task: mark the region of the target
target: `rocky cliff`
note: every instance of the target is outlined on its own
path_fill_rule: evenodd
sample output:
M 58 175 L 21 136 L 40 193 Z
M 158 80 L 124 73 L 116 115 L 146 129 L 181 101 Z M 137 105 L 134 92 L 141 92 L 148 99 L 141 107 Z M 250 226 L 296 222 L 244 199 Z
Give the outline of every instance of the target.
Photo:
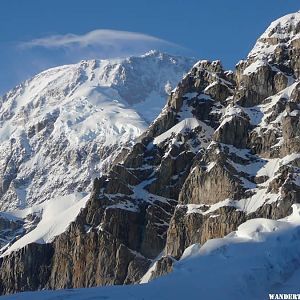
M 50 244 L 31 244 L 17 251 L 5 251 L 0 261 L 0 289 L 3 294 L 26 290 L 63 288 L 144 282 L 171 271 L 173 262 L 180 258 L 186 248 L 195 243 L 202 244 L 209 239 L 226 235 L 248 219 L 260 217 L 277 219 L 290 214 L 292 204 L 300 201 L 300 182 L 299 178 L 300 156 L 299 150 L 300 126 L 299 122 L 300 84 L 299 80 L 300 30 L 300 12 L 276 20 L 259 39 L 247 59 L 238 63 L 234 72 L 224 70 L 220 61 L 199 61 L 173 90 L 163 110 L 130 151 L 120 153 L 116 162 L 107 174 L 94 181 L 92 193 L 86 205 L 68 229 Z

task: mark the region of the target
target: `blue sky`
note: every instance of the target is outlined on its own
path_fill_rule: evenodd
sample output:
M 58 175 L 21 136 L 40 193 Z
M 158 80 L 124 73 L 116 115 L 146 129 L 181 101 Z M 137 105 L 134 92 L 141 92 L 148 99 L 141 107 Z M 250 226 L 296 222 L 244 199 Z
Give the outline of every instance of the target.
M 220 59 L 226 68 L 234 68 L 235 63 L 246 56 L 257 38 L 273 20 L 283 15 L 300 9 L 300 0 L 232 0 L 228 1 L 220 0 L 213 1 L 187 0 L 69 0 L 0 0 L 0 95 L 22 81 L 46 68 L 62 64 L 72 63 L 88 58 L 103 58 L 141 53 L 155 48 L 173 53 L 192 56 L 202 59 Z

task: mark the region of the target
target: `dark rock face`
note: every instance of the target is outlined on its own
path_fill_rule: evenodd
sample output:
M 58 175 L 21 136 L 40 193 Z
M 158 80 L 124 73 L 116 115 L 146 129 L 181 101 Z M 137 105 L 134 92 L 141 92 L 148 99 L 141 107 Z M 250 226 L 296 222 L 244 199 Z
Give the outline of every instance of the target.
M 51 259 L 53 255 L 53 248 L 51 244 L 42 245 L 36 244 L 30 244 L 16 252 L 14 252 L 7 257 L 0 259 L 0 265 L 1 269 L 0 276 L 1 281 L 0 288 L 1 293 L 4 294 L 13 293 L 17 291 L 36 290 L 42 289 L 46 284 L 50 274 Z
M 210 205 L 224 200 L 230 197 L 234 198 L 234 196 L 240 192 L 241 188 L 239 182 L 236 177 L 223 167 L 225 165 L 218 161 L 211 168 L 208 172 L 203 168 L 196 166 L 194 170 L 189 175 L 182 188 L 179 199 L 179 203 L 186 204 L 208 204 Z
M 181 257 L 185 249 L 195 243 L 203 244 L 209 239 L 227 235 L 248 219 L 259 217 L 277 219 L 289 215 L 292 204 L 300 201 L 299 120 L 300 113 L 299 70 L 299 44 L 290 37 L 299 28 L 294 26 L 270 29 L 260 38 L 246 60 L 238 63 L 236 73 L 224 71 L 219 61 L 201 61 L 195 65 L 169 97 L 167 104 L 160 115 L 140 138 L 131 150 L 125 149 L 116 159 L 115 163 L 108 173 L 95 181 L 93 191 L 86 206 L 67 230 L 48 245 L 31 245 L 1 259 L 0 275 L 1 279 L 0 289 L 3 294 L 17 291 L 50 288 L 88 287 L 98 285 L 125 284 L 138 283 L 154 261 L 155 267 L 151 274 L 150 280 L 172 271 L 174 262 Z M 280 29 L 287 36 L 281 41 L 275 33 Z M 271 45 L 274 51 L 263 51 Z M 14 271 L 20 268 L 25 271 L 19 274 Z M 32 266 L 38 271 L 31 275 Z
M 238 148 L 245 148 L 247 144 L 247 140 L 248 132 L 250 128 L 250 124 L 249 121 L 246 116 L 234 116 L 230 122 L 227 122 L 216 131 L 214 135 L 214 140 L 220 143 L 229 144 L 234 146 Z
M 240 87 L 236 95 L 237 103 L 243 106 L 250 107 L 259 104 L 263 100 L 268 97 L 275 94 L 276 92 L 280 91 L 280 87 L 284 86 L 284 84 L 280 82 L 279 87 L 275 86 L 275 78 L 277 73 L 273 71 L 271 67 L 269 65 L 263 66 L 258 68 L 257 72 L 246 75 L 242 75 L 239 83 Z M 242 73 L 243 69 L 243 66 L 239 66 L 242 68 L 242 71 L 237 71 Z
M 0 248 L 4 247 L 7 243 L 12 242 L 14 241 L 17 236 L 23 233 L 23 222 L 20 220 L 12 220 L 0 215 Z
M 285 155 L 299 152 L 300 148 L 300 122 L 299 117 L 300 115 L 296 114 L 298 115 L 288 115 L 283 119 L 282 128 L 283 134 L 282 132 L 284 143 L 283 150 L 283 154 L 286 154 Z M 299 102 L 300 98 L 298 98 Z
M 99 232 L 93 229 L 87 233 L 82 232 L 78 229 L 72 228 L 70 232 L 59 237 L 54 243 L 55 253 L 52 263 L 52 270 L 47 287 L 50 288 L 62 288 L 88 286 L 133 283 L 146 271 L 150 264 L 150 260 L 136 253 L 123 244 L 116 238 L 113 237 L 109 232 L 103 231 Z M 65 256 L 68 252 L 68 257 Z
M 187 206 L 181 205 L 176 207 L 176 209 L 172 219 L 171 220 L 168 232 L 168 236 L 166 246 L 166 254 L 179 259 L 187 247 L 195 243 L 204 243 L 209 239 L 224 236 L 237 229 L 238 225 L 246 221 L 245 213 L 241 212 L 229 207 L 223 207 L 210 214 L 204 215 L 205 209 L 205 205 L 194 211 L 188 212 Z

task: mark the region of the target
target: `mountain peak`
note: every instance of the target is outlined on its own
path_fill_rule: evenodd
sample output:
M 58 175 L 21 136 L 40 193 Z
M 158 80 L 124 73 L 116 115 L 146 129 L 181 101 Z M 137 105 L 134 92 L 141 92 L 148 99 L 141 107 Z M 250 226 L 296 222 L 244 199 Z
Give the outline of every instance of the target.
M 142 57 L 149 56 L 158 56 L 162 54 L 163 54 L 163 53 L 155 49 L 152 49 L 150 50 L 141 56 L 144 56 Z
M 64 195 L 76 189 L 80 191 L 90 185 L 92 179 L 100 175 L 113 158 L 110 154 L 113 149 L 117 153 L 116 149 L 132 141 L 145 130 L 147 126 L 159 113 L 165 104 L 168 91 L 172 89 L 194 63 L 192 59 L 167 56 L 155 50 L 147 54 L 123 59 L 99 60 L 84 60 L 76 64 L 55 67 L 38 74 L 6 94 L 0 101 L 0 171 L 3 175 L 0 179 L 0 196 L 2 209 L 22 207 L 46 200 L 57 195 Z M 161 60 L 155 57 L 162 56 Z
M 265 32 L 261 37 L 262 38 L 272 38 L 270 37 L 277 38 L 283 40 L 290 37 L 295 39 L 295 35 L 300 33 L 300 11 L 297 11 L 297 12 L 286 15 L 272 22 Z
M 293 47 L 297 41 L 299 44 L 300 34 L 300 11 L 283 16 L 270 24 L 270 25 L 257 41 L 254 47 L 249 54 L 248 58 L 258 57 L 256 58 L 267 60 L 272 54 L 280 49 Z

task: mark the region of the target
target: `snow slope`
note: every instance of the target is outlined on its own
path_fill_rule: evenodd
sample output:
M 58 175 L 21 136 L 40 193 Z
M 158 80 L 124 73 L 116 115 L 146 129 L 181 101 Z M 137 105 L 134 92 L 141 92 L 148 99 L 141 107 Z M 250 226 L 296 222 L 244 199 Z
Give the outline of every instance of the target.
M 194 62 L 193 60 L 152 51 L 142 56 L 122 59 L 82 61 L 78 64 L 58 67 L 44 71 L 9 92 L 0 99 L 0 210 L 8 210 L 28 207 L 46 200 L 75 192 L 88 191 L 92 180 L 108 167 L 110 163 L 121 147 L 131 142 L 143 132 L 164 106 L 168 94 Z
M 31 243 L 50 243 L 57 236 L 64 232 L 68 227 L 76 218 L 80 211 L 85 205 L 90 195 L 83 193 L 76 193 L 64 196 L 63 196 L 48 200 L 40 204 L 27 209 L 12 212 L 11 215 L 21 218 L 24 218 L 28 215 L 33 213 L 41 215 L 41 220 L 34 229 L 19 239 L 6 250 L 7 245 L 2 249 L 0 249 L 0 255 L 2 252 L 4 257 L 12 252 L 22 248 Z
M 300 204 L 293 205 L 293 214 L 281 220 L 255 219 L 250 220 L 239 226 L 238 230 L 223 238 L 210 240 L 202 246 L 195 244 L 186 249 L 182 259 L 176 264 L 173 273 L 146 284 L 131 286 L 122 286 L 54 291 L 46 291 L 30 293 L 23 293 L 1 297 L 5 299 L 42 299 L 49 300 L 70 298 L 78 300 L 89 299 L 126 300 L 141 299 L 148 300 L 159 299 L 163 300 L 190 299 L 198 299 L 200 295 L 204 299 L 209 299 L 213 300 L 222 299 L 226 300 L 237 299 L 251 300 L 268 299 L 268 294 L 278 292 L 291 292 L 292 287 L 296 288 L 293 293 L 299 292 L 299 284 L 296 285 L 300 267 Z
M 207 135 L 211 136 L 213 131 L 213 129 L 208 126 L 203 122 L 202 122 L 195 118 L 186 118 L 171 128 L 169 130 L 158 136 L 154 139 L 153 144 L 159 144 L 172 137 L 172 135 L 176 136 L 180 133 L 184 133 L 188 131 L 191 131 L 196 128 L 200 126 L 202 127 L 204 132 L 208 134 Z

